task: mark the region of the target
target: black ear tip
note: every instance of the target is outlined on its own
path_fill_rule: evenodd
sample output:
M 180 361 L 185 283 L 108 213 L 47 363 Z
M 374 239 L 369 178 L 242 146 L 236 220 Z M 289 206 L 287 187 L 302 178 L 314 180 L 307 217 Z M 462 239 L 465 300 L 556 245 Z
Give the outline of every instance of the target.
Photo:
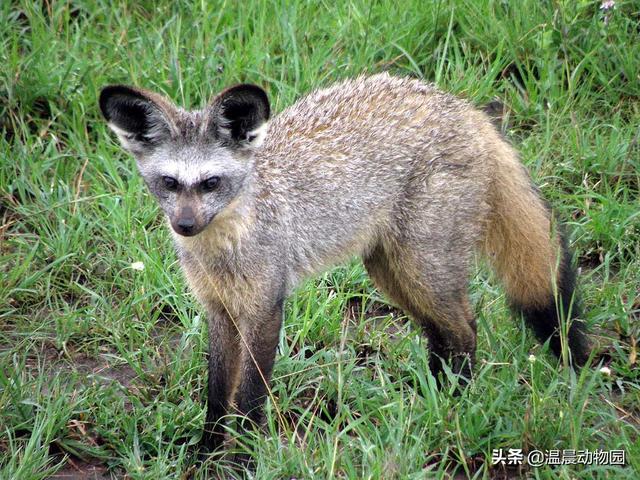
M 99 97 L 99 104 L 101 112 L 107 121 L 110 121 L 113 115 L 112 114 L 113 109 L 112 100 L 119 98 L 133 97 L 140 98 L 141 96 L 138 92 L 130 87 L 123 85 L 109 85 L 101 89 Z
M 260 87 L 255 85 L 250 85 L 253 89 L 256 96 L 261 99 L 262 102 L 265 109 L 265 120 L 268 120 L 270 116 L 270 105 L 268 96 L 265 90 Z
M 110 85 L 103 88 L 100 93 L 99 98 L 99 103 L 100 109 L 103 115 L 108 122 L 111 117 L 109 106 L 109 101 L 113 96 L 115 92 L 116 86 Z
M 261 97 L 268 101 L 267 94 L 263 88 L 257 85 L 253 84 L 238 84 L 227 89 L 225 93 L 244 94 L 253 94 Z
M 264 89 L 257 85 L 253 84 L 240 84 L 227 89 L 223 94 L 228 98 L 249 100 L 253 103 L 258 102 L 261 107 L 262 111 L 261 113 L 265 120 L 268 120 L 270 116 L 270 107 L 268 95 Z

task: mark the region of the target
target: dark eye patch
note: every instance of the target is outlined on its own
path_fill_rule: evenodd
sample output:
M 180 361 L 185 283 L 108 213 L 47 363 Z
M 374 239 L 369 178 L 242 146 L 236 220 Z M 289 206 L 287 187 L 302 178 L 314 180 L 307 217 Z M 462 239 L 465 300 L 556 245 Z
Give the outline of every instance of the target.
M 177 180 L 175 178 L 167 176 L 163 176 L 162 179 L 164 185 L 167 190 L 172 191 L 176 191 L 178 188 L 179 184 Z
M 220 177 L 216 176 L 212 176 L 201 182 L 201 186 L 202 190 L 206 192 L 210 192 L 216 189 L 218 186 L 220 182 Z

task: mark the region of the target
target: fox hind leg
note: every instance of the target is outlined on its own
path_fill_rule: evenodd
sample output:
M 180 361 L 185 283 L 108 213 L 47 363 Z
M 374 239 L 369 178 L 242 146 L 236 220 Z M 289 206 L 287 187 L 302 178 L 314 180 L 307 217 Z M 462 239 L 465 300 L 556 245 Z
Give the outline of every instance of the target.
M 466 289 L 466 269 L 464 269 L 465 280 L 461 281 L 459 272 L 453 276 L 435 263 L 429 265 L 428 258 L 420 258 L 419 252 L 401 248 L 389 249 L 379 245 L 364 258 L 365 266 L 374 284 L 393 301 L 397 303 L 422 329 L 428 340 L 430 353 L 430 367 L 434 376 L 443 371 L 443 361 L 449 364 L 453 372 L 467 379 L 471 378 L 476 346 L 476 323 L 469 304 Z

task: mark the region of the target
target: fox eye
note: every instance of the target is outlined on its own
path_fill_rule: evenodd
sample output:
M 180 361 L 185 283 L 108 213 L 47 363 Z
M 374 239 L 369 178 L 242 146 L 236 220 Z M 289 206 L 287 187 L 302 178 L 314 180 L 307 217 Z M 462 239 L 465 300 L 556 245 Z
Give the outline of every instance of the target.
M 178 182 L 175 178 L 167 176 L 163 176 L 162 178 L 165 188 L 170 191 L 174 191 L 177 190 L 178 186 Z
M 213 176 L 201 182 L 202 189 L 205 191 L 210 192 L 216 189 L 220 181 L 220 177 L 214 176 Z

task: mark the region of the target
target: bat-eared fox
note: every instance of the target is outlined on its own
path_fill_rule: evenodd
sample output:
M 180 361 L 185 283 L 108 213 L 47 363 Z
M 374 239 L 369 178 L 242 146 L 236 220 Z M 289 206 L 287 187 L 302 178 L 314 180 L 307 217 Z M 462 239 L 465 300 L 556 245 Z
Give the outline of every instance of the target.
M 437 375 L 445 361 L 460 378 L 470 378 L 476 347 L 476 321 L 467 295 L 468 280 L 476 252 L 484 253 L 504 286 L 509 304 L 558 357 L 567 351 L 572 364 L 579 367 L 589 359 L 590 347 L 574 293 L 575 272 L 567 245 L 513 148 L 502 138 L 487 115 L 466 102 L 418 80 L 379 74 L 345 81 L 307 95 L 272 119 L 267 94 L 258 86 L 243 84 L 226 89 L 201 110 L 185 111 L 157 93 L 121 85 L 104 87 L 99 100 L 102 113 L 126 150 L 135 156 L 138 169 L 169 221 L 181 266 L 191 289 L 209 316 L 208 405 L 203 443 L 208 450 L 221 446 L 225 431 L 221 417 L 229 413 L 240 413 L 243 424 L 260 422 L 279 337 L 285 298 L 304 278 L 358 255 L 376 287 L 412 318 L 428 338 L 431 370 Z

